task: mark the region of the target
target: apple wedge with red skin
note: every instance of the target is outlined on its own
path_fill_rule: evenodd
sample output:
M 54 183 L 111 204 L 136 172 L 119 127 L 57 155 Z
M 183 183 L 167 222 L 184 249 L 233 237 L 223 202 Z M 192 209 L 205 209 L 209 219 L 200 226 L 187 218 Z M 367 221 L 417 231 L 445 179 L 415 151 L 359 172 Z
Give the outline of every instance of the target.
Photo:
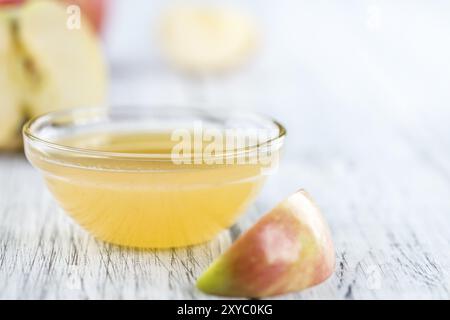
M 205 293 L 222 296 L 258 298 L 277 295 L 300 290 L 319 284 L 332 275 L 335 265 L 335 253 L 329 229 L 319 209 L 306 191 L 300 190 L 277 205 L 274 209 L 264 216 L 250 229 L 245 233 L 201 275 L 197 282 L 197 287 Z

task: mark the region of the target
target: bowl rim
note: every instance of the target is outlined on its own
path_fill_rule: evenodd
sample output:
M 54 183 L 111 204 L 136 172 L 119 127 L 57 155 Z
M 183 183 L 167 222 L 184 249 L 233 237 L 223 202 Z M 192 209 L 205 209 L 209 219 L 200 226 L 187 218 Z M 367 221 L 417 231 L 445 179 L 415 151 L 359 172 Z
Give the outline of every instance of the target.
M 31 118 L 23 125 L 22 132 L 24 139 L 24 146 L 28 139 L 31 144 L 36 143 L 43 145 L 45 147 L 59 151 L 87 156 L 123 160 L 171 161 L 170 153 L 159 154 L 134 152 L 118 152 L 99 150 L 92 148 L 75 147 L 56 142 L 53 142 L 41 137 L 33 131 L 33 126 L 41 122 L 50 124 L 52 120 L 62 117 L 69 116 L 71 120 L 80 112 L 105 112 L 106 117 L 111 110 L 123 110 L 126 112 L 132 112 L 138 110 L 142 110 L 145 112 L 160 112 L 160 110 L 178 113 L 183 112 L 199 117 L 214 114 L 217 118 L 217 111 L 224 115 L 231 115 L 241 117 L 250 116 L 271 124 L 278 130 L 278 134 L 263 141 L 253 146 L 239 149 L 234 149 L 220 156 L 236 156 L 245 153 L 252 152 L 261 148 L 270 147 L 274 144 L 278 148 L 282 146 L 284 139 L 287 135 L 287 131 L 281 123 L 272 117 L 259 112 L 244 109 L 216 107 L 210 109 L 186 106 L 180 107 L 175 105 L 145 106 L 140 105 L 138 106 L 122 106 L 100 107 L 81 107 L 49 112 Z

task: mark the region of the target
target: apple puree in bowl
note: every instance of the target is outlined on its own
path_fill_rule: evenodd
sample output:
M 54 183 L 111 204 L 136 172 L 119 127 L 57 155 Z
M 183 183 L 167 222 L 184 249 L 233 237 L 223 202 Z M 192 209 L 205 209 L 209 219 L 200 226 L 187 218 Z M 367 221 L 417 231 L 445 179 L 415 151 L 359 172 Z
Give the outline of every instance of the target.
M 97 159 L 77 160 L 53 153 L 50 160 L 44 160 L 36 153 L 32 151 L 29 155 L 30 160 L 42 170 L 48 187 L 62 207 L 79 223 L 97 237 L 108 242 L 135 247 L 175 247 L 203 242 L 212 238 L 220 231 L 230 226 L 244 210 L 260 189 L 265 179 L 258 164 L 250 165 L 178 165 L 168 161 L 147 162 L 139 165 L 139 170 L 135 160 L 123 160 L 117 168 L 108 160 L 101 161 Z M 131 153 L 135 152 L 151 154 L 169 154 L 174 143 L 170 139 L 170 134 L 147 134 L 111 135 L 99 140 L 98 135 L 71 138 L 70 143 L 64 142 L 65 145 L 82 145 L 86 148 L 86 140 L 95 141 L 96 150 Z
M 190 245 L 210 240 L 222 230 L 232 225 L 245 210 L 258 193 L 267 176 L 278 164 L 279 153 L 284 142 L 285 130 L 277 121 L 254 113 L 224 109 L 211 111 L 198 109 L 169 107 L 112 107 L 108 109 L 100 108 L 85 108 L 54 112 L 29 121 L 24 127 L 25 151 L 28 159 L 42 174 L 52 194 L 69 215 L 93 235 L 108 242 L 127 246 L 151 248 L 164 248 Z

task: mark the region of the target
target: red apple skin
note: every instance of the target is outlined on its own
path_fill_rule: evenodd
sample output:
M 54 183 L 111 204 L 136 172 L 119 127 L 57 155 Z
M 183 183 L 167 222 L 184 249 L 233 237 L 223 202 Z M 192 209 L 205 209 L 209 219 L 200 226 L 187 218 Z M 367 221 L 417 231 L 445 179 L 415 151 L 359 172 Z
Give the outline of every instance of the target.
M 81 11 L 85 16 L 91 23 L 96 31 L 100 32 L 102 27 L 106 12 L 108 3 L 109 0 L 59 0 L 69 5 L 77 5 L 80 7 Z M 0 0 L 0 6 L 5 5 L 21 5 L 28 0 Z
M 277 295 L 300 290 L 316 285 L 324 281 L 333 274 L 335 266 L 335 253 L 329 229 L 317 206 L 305 191 L 301 190 L 281 203 L 270 212 L 264 216 L 250 229 L 245 233 L 201 275 L 197 283 L 198 288 L 206 293 L 223 296 L 258 298 Z
M 17 5 L 21 4 L 26 0 L 0 0 L 0 6 L 5 5 Z
M 109 0 L 62 0 L 69 5 L 77 5 L 80 7 L 81 11 L 91 23 L 96 31 L 100 32 L 102 27 L 105 16 L 108 3 Z

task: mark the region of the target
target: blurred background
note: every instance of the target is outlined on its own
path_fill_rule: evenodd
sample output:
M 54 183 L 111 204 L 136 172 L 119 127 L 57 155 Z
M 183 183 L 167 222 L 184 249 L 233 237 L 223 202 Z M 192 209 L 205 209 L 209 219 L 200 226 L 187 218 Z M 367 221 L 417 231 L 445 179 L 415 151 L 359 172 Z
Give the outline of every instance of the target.
M 445 130 L 450 100 L 450 43 L 450 4 L 445 0 L 419 1 L 357 0 L 351 1 L 302 1 L 286 0 L 276 1 L 210 1 L 68 0 L 54 0 L 68 10 L 64 20 L 71 16 L 70 4 L 79 5 L 83 14 L 92 22 L 102 46 L 108 68 L 105 80 L 93 54 L 74 36 L 72 55 L 69 49 L 64 56 L 57 47 L 68 47 L 62 41 L 46 42 L 42 39 L 47 31 L 32 35 L 35 43 L 27 39 L 26 28 L 20 42 L 30 55 L 22 59 L 45 76 L 46 69 L 53 70 L 53 77 L 64 83 L 54 90 L 63 98 L 53 100 L 31 95 L 26 104 L 45 104 L 53 107 L 41 107 L 40 113 L 49 109 L 101 103 L 104 99 L 102 89 L 89 89 L 95 83 L 105 81 L 107 105 L 150 105 L 167 104 L 251 108 L 271 115 L 286 123 L 294 144 L 315 147 L 319 140 L 325 149 L 342 147 L 365 135 L 374 140 L 386 125 L 419 127 L 425 123 L 433 123 L 428 129 Z M 62 74 L 60 67 L 50 53 L 73 61 L 73 78 Z M 78 90 L 81 98 L 62 92 L 71 86 Z M 24 0 L 0 0 L 2 12 L 10 4 Z M 99 80 L 84 87 L 80 85 L 97 76 Z M 39 114 L 38 107 L 28 107 L 32 116 Z M 7 138 L 6 133 L 0 136 L 0 149 Z M 3 117 L 12 118 L 11 113 L 3 112 Z M 54 15 L 46 12 L 49 22 Z M 19 95 L 28 90 L 21 87 Z M 375 125 L 375 131 L 370 130 L 371 123 Z M 90 68 L 85 61 L 93 61 Z M 68 32 L 66 38 L 75 34 Z
M 450 42 L 450 4 L 446 1 L 389 1 L 385 0 L 341 1 L 272 1 L 205 1 L 196 3 L 232 6 L 245 12 L 254 18 L 260 37 L 259 46 L 240 67 L 219 76 L 209 76 L 193 79 L 166 64 L 158 43 L 158 31 L 161 15 L 166 9 L 181 4 L 175 1 L 110 0 L 109 12 L 104 30 L 104 44 L 112 74 L 111 102 L 115 104 L 179 103 L 214 105 L 235 105 L 253 108 L 280 118 L 293 131 L 298 126 L 313 126 L 307 137 L 291 134 L 292 138 L 314 142 L 316 134 L 332 143 L 338 138 L 335 134 L 344 130 L 348 140 L 353 138 L 351 123 L 357 131 L 362 122 L 372 122 L 374 117 L 382 118 L 380 125 L 395 120 L 406 124 L 417 121 L 445 121 L 441 114 L 448 114 L 450 99 Z M 334 117 L 335 113 L 347 114 L 355 121 L 347 122 L 345 117 Z M 344 128 L 339 127 L 343 120 Z
M 296 1 L 292 0 L 270 1 L 211 1 L 195 2 L 230 6 L 243 10 L 255 18 L 260 36 L 260 46 L 248 62 L 241 68 L 223 78 L 213 78 L 210 86 L 200 87 L 201 99 L 224 102 L 234 100 L 255 107 L 262 103 L 274 105 L 278 108 L 292 107 L 295 102 L 297 110 L 307 109 L 318 103 L 351 106 L 355 108 L 377 108 L 389 109 L 393 113 L 405 111 L 412 113 L 417 109 L 439 110 L 447 109 L 450 94 L 448 89 L 450 65 L 447 60 L 450 55 L 450 23 L 449 19 L 450 5 L 447 1 L 389 1 L 385 0 L 339 1 Z M 169 68 L 163 63 L 158 44 L 157 33 L 162 11 L 181 3 L 176 1 L 109 0 L 109 12 L 104 31 L 105 50 L 112 67 L 113 79 L 117 79 L 111 92 L 113 101 L 121 102 L 115 93 L 115 86 L 129 86 L 130 98 L 137 102 L 168 100 L 183 102 L 191 98 L 182 87 L 191 84 L 188 80 Z

